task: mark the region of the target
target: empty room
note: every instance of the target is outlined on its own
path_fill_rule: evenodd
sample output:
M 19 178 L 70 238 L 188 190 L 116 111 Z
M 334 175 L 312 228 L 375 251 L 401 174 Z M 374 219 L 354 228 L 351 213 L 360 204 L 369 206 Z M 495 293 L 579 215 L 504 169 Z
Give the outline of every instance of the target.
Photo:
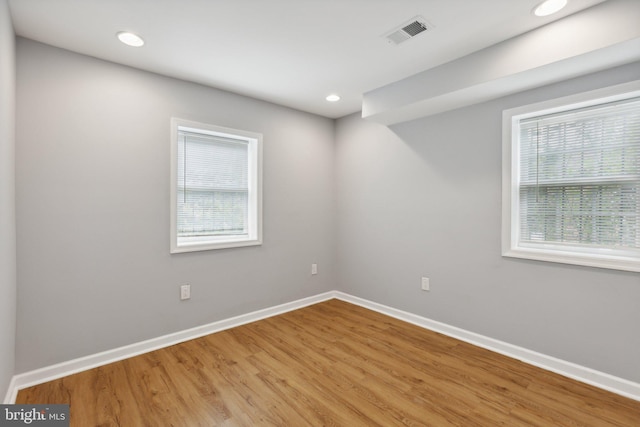
M 0 396 L 0 425 L 121 426 L 640 426 L 640 0 L 0 0 Z

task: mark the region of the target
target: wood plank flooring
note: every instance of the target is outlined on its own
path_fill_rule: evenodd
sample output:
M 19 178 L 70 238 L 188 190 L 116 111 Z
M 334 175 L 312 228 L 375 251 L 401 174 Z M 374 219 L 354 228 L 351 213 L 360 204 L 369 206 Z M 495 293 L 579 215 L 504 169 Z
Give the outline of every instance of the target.
M 640 426 L 640 403 L 554 374 L 506 357 L 339 300 L 332 300 L 66 377 L 19 391 L 17 403 L 70 403 L 71 426 L 384 426 Z

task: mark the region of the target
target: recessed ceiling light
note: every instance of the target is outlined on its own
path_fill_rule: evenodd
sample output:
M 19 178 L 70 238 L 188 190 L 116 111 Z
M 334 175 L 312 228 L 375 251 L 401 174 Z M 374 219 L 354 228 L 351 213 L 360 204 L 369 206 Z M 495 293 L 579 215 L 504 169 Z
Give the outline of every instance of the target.
M 557 12 L 566 6 L 568 0 L 547 0 L 537 5 L 533 12 L 537 16 L 547 16 L 553 14 Z
M 144 45 L 144 40 L 139 36 L 135 34 L 130 32 L 126 32 L 122 31 L 117 33 L 117 36 L 120 41 L 125 44 L 134 47 L 140 47 Z
M 335 94 L 331 94 L 326 97 L 326 100 L 330 102 L 336 102 L 340 100 L 341 99 L 340 96 L 339 96 Z

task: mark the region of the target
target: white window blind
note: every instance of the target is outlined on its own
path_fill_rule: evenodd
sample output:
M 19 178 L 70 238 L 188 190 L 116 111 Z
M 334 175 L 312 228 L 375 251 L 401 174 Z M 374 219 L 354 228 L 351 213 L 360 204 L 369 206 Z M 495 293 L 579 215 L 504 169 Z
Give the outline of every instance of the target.
M 177 186 L 177 217 L 178 237 L 237 235 L 247 235 L 249 194 L 248 165 L 248 142 L 241 140 L 236 140 L 222 137 L 179 130 L 178 137 Z
M 626 100 L 520 120 L 519 227 L 520 243 L 524 245 L 551 244 L 633 251 L 640 249 L 640 98 Z

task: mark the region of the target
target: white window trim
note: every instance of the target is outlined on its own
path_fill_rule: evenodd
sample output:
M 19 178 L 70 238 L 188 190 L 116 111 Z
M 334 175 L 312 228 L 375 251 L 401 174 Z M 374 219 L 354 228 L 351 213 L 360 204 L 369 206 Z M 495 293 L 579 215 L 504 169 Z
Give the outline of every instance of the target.
M 262 141 L 262 134 L 258 133 L 234 129 L 177 118 L 171 118 L 171 146 L 170 153 L 171 157 L 170 186 L 170 253 L 178 253 L 261 245 L 262 241 Z M 179 242 L 177 230 L 177 186 L 178 128 L 193 131 L 197 133 L 205 133 L 235 139 L 245 140 L 249 145 L 249 191 L 248 222 L 248 234 L 239 236 L 211 236 L 187 238 L 182 239 L 187 242 Z
M 569 248 L 551 244 L 532 248 L 519 243 L 519 201 L 518 182 L 519 172 L 518 133 L 512 131 L 518 120 L 543 114 L 550 114 L 564 110 L 585 107 L 598 103 L 611 102 L 640 96 L 640 80 L 555 99 L 510 109 L 503 111 L 502 184 L 502 256 L 603 268 L 640 272 L 640 258 L 637 253 L 602 249 L 590 250 L 586 252 L 573 247 Z

